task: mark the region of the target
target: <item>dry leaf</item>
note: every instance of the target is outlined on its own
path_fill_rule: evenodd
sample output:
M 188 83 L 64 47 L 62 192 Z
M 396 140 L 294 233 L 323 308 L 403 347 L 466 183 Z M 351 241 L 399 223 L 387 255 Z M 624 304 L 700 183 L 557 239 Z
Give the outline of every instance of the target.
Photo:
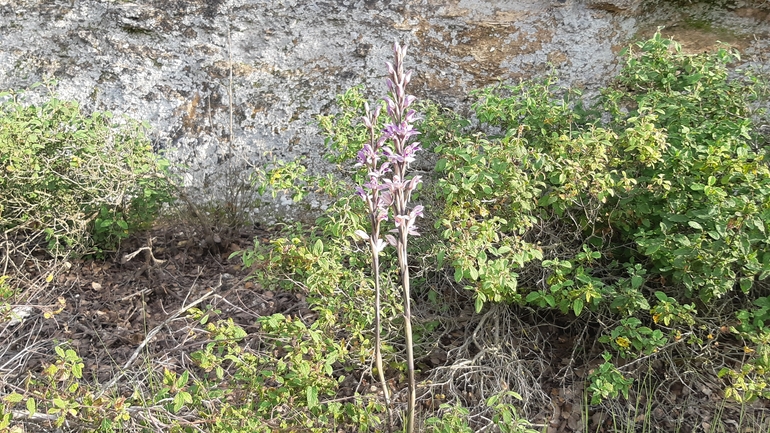
M 91 285 L 92 289 L 98 291 L 102 289 L 102 285 L 101 284 L 96 282 L 92 282 Z

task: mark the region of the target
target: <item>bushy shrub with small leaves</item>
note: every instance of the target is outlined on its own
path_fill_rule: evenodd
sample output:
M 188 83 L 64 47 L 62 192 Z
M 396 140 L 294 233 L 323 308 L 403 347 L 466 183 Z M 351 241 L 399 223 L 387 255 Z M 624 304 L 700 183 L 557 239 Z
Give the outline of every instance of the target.
M 756 122 L 762 113 L 753 109 L 758 82 L 749 74 L 730 78 L 727 67 L 738 55 L 724 48 L 712 54 L 683 55 L 676 43 L 657 35 L 625 52 L 626 64 L 614 83 L 603 91 L 591 110 L 583 107 L 579 93 L 559 88 L 554 78 L 512 86 L 497 86 L 476 92 L 475 112 L 481 123 L 499 128 L 500 134 L 457 135 L 439 145 L 440 196 L 447 202 L 437 223 L 449 245 L 446 256 L 453 267 L 455 280 L 475 293 L 477 312 L 488 302 L 506 302 L 529 305 L 580 317 L 589 315 L 611 325 L 599 340 L 622 358 L 648 356 L 688 335 L 696 347 L 707 336 L 692 327 L 716 311 L 724 311 L 720 303 L 728 294 L 749 303 L 766 289 L 770 268 L 770 173 L 766 137 L 759 134 Z M 593 395 L 614 396 L 630 383 L 608 366 L 604 377 L 595 376 Z M 761 316 L 747 310 L 738 316 L 742 323 Z M 734 318 L 722 317 L 723 324 Z
M 84 113 L 77 103 L 59 100 L 55 95 L 40 104 L 26 104 L 23 100 L 24 93 L 2 92 L 0 98 L 0 136 L 0 228 L 16 238 L 18 243 L 47 249 L 53 255 L 69 253 L 86 254 L 112 251 L 132 233 L 149 227 L 166 203 L 171 202 L 171 185 L 167 172 L 168 162 L 154 153 L 150 142 L 143 133 L 147 126 L 129 119 L 115 120 L 110 112 Z

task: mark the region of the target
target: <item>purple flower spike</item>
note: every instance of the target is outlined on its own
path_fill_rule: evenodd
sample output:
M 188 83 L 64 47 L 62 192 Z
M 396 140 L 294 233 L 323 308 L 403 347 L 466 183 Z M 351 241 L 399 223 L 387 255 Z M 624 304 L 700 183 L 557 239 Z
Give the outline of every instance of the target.
M 404 72 L 404 61 L 408 46 L 402 46 L 396 41 L 393 46 L 395 61 L 387 64 L 388 76 L 386 80 L 388 96 L 384 98 L 388 120 L 386 125 L 379 133 L 376 131 L 381 104 L 372 114 L 368 104 L 365 105 L 366 114 L 362 120 L 369 133 L 369 140 L 357 154 L 357 167 L 366 167 L 369 179 L 364 185 L 356 187 L 356 194 L 362 197 L 367 206 L 371 232 L 367 234 L 361 230 L 355 231 L 359 238 L 368 240 L 372 257 L 373 272 L 375 276 L 375 342 L 377 366 L 383 386 L 383 393 L 388 403 L 388 389 L 383 375 L 379 338 L 380 320 L 379 255 L 389 243 L 396 248 L 404 293 L 405 332 L 407 340 L 407 357 L 409 380 L 409 410 L 406 421 L 406 432 L 414 432 L 415 392 L 414 361 L 411 332 L 409 267 L 407 261 L 407 236 L 418 236 L 416 219 L 423 216 L 424 207 L 419 205 L 408 211 L 407 206 L 412 193 L 421 181 L 420 176 L 407 177 L 408 166 L 415 161 L 417 152 L 421 150 L 420 142 L 410 142 L 419 133 L 413 126 L 419 115 L 410 106 L 416 101 L 416 97 L 407 93 L 406 85 L 411 81 L 412 71 Z M 388 219 L 389 209 L 393 211 L 395 228 L 385 235 L 383 240 L 380 236 L 380 223 Z

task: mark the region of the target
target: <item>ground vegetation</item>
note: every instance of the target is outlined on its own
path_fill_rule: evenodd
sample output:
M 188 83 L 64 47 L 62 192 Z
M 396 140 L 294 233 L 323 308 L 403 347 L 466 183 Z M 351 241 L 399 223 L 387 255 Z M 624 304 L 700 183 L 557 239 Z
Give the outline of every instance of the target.
M 408 257 L 379 238 L 380 215 L 370 167 L 383 167 L 357 155 L 389 127 L 376 110 L 394 111 L 394 101 L 371 101 L 361 86 L 337 97 L 338 111 L 318 118 L 333 175 L 309 177 L 295 161 L 255 171 L 249 187 L 261 194 L 326 195 L 331 204 L 314 223 L 287 223 L 268 228 L 246 227 L 245 217 L 215 248 L 174 224 L 176 191 L 165 161 L 154 156 L 138 125 L 128 120 L 114 123 L 107 113 L 83 114 L 76 105 L 53 98 L 43 105 L 28 104 L 9 93 L 0 107 L 0 225 L 2 229 L 0 430 L 245 432 L 300 431 L 402 431 L 408 423 L 415 431 L 588 432 L 742 432 L 767 430 L 770 356 L 770 168 L 766 123 L 767 87 L 763 75 L 731 68 L 740 55 L 727 47 L 712 53 L 684 55 L 676 43 L 657 34 L 624 50 L 620 75 L 589 100 L 576 89 L 561 87 L 557 76 L 473 91 L 471 113 L 463 115 L 428 101 L 409 100 L 416 128 L 391 157 L 419 177 L 406 200 L 421 206 L 420 237 L 410 236 Z M 406 155 L 407 142 L 417 135 L 422 153 Z M 368 202 L 351 192 L 368 182 Z

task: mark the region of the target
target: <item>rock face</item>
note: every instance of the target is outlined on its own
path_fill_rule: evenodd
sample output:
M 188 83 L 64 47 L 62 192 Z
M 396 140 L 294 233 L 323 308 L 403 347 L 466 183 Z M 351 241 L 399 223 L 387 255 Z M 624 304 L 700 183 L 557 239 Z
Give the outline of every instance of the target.
M 412 90 L 418 97 L 430 97 L 451 105 L 459 105 L 469 90 L 503 80 L 528 78 L 555 70 L 566 84 L 592 89 L 602 84 L 618 70 L 616 53 L 641 30 L 650 31 L 657 23 L 685 25 L 689 20 L 718 15 L 730 21 L 731 37 L 744 42 L 743 48 L 756 48 L 768 31 L 767 10 L 748 2 L 718 9 L 706 4 L 632 0 L 193 0 L 0 0 L 0 89 L 21 88 L 50 76 L 57 80 L 56 91 L 65 98 L 76 99 L 88 109 L 112 111 L 150 122 L 154 142 L 172 161 L 184 166 L 184 181 L 201 200 L 221 197 L 219 191 L 246 171 L 234 161 L 262 164 L 274 157 L 287 160 L 306 155 L 311 169 L 321 172 L 324 143 L 313 123 L 316 115 L 332 110 L 335 95 L 354 85 L 364 83 L 375 99 L 384 94 L 384 62 L 390 58 L 392 40 L 398 39 L 411 45 L 407 63 L 415 72 Z M 268 214 L 280 218 L 285 209 L 279 206 Z
M 641 2 L 641 0 L 587 0 L 588 7 L 612 12 L 616 12 L 634 13 L 637 9 Z

